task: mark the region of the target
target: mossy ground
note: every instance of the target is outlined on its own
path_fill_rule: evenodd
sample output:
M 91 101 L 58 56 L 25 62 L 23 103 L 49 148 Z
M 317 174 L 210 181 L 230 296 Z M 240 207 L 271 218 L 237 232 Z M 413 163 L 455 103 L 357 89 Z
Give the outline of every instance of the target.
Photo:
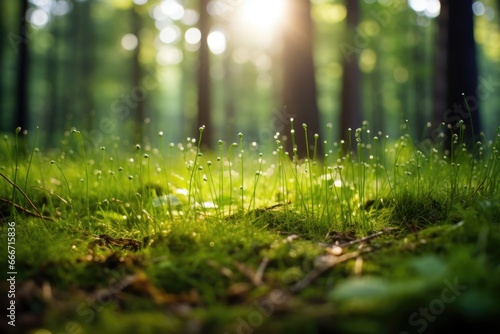
M 16 222 L 16 331 L 24 333 L 420 333 L 436 333 L 453 329 L 484 331 L 489 325 L 498 328 L 500 281 L 500 245 L 499 139 L 475 147 L 478 154 L 459 151 L 445 157 L 438 150 L 414 145 L 407 135 L 391 144 L 374 139 L 358 147 L 357 157 L 333 151 L 321 161 L 291 159 L 279 145 L 268 155 L 245 151 L 242 142 L 225 147 L 221 144 L 219 152 L 201 154 L 194 141 L 169 147 L 121 148 L 85 148 L 76 131 L 57 151 L 43 154 L 28 144 L 27 149 L 10 137 L 4 141 L 0 202 L 2 240 L 7 240 L 8 222 Z M 7 251 L 4 246 L 0 262 L 7 262 Z M 2 333 L 14 329 L 2 321 Z

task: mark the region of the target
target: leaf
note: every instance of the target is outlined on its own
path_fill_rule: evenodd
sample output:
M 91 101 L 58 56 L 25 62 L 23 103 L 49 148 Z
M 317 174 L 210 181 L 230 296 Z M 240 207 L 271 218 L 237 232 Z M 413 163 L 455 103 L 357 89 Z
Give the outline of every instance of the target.
M 395 281 L 380 277 L 364 276 L 366 277 L 356 277 L 348 279 L 338 284 L 330 294 L 330 299 L 339 302 L 355 303 L 359 306 L 364 306 L 367 308 L 377 305 L 381 302 L 391 299 L 420 295 L 435 284 L 431 280 L 413 279 L 405 281 Z
M 414 259 L 408 264 L 409 268 L 413 270 L 416 274 L 422 276 L 427 277 L 429 276 L 434 278 L 439 277 L 446 271 L 446 265 L 443 260 L 434 255 L 428 255 L 424 256 L 418 257 Z

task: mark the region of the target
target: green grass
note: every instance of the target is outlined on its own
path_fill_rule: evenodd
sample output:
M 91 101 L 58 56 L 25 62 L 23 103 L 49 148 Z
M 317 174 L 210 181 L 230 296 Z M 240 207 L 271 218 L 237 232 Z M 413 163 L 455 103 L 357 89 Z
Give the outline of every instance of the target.
M 273 145 L 263 147 L 247 142 L 241 133 L 234 143 L 219 142 L 217 151 L 201 151 L 202 127 L 197 138 L 180 143 L 166 143 L 160 131 L 158 146 L 142 145 L 122 146 L 119 139 L 110 139 L 103 147 L 88 147 L 78 129 L 68 132 L 58 150 L 37 149 L 35 139 L 16 130 L 15 135 L 6 135 L 0 146 L 0 210 L 2 241 L 8 238 L 7 222 L 16 221 L 16 251 L 18 328 L 34 333 L 42 329 L 52 332 L 177 333 L 273 332 L 316 333 L 329 331 L 386 333 L 423 330 L 424 322 L 418 314 L 410 322 L 409 317 L 423 305 L 444 306 L 435 320 L 424 320 L 428 333 L 456 323 L 464 327 L 495 323 L 500 304 L 494 297 L 500 288 L 499 216 L 500 212 L 500 129 L 492 140 L 483 139 L 468 152 L 460 136 L 455 137 L 452 151 L 447 156 L 440 147 L 426 142 L 415 143 L 405 122 L 400 138 L 391 139 L 382 134 L 372 135 L 367 123 L 355 132 L 356 152 L 344 153 L 345 143 L 322 143 L 327 152 L 320 158 L 315 148 L 299 158 L 296 151 L 286 152 L 278 134 Z M 452 303 L 438 302 L 446 282 L 457 280 L 468 287 Z M 312 147 L 317 148 L 320 137 L 314 136 Z M 22 320 L 21 314 L 29 315 L 33 321 Z

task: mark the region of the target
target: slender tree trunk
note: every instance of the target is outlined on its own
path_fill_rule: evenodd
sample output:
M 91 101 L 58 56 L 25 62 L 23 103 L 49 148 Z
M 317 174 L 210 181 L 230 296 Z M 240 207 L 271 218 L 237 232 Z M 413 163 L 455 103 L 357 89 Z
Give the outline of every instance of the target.
M 378 67 L 374 69 L 372 81 L 373 85 L 374 95 L 374 100 L 373 102 L 374 106 L 372 118 L 373 119 L 372 126 L 372 130 L 375 131 L 374 135 L 379 132 L 384 133 L 385 131 L 385 115 L 383 105 L 384 94 L 382 89 L 383 83 L 382 73 L 379 65 L 376 66 Z
M 413 65 L 417 70 L 413 78 L 414 103 L 413 114 L 409 119 L 413 119 L 411 126 L 412 134 L 415 139 L 421 140 L 421 134 L 425 127 L 426 121 L 427 119 L 425 107 L 426 93 L 426 80 L 428 77 L 426 72 L 425 53 L 425 32 L 420 26 L 414 26 L 415 34 L 418 41 L 412 49 Z
M 320 134 L 320 117 L 316 97 L 316 91 L 315 72 L 313 58 L 313 27 L 310 12 L 310 0 L 287 0 L 287 23 L 283 32 L 283 61 L 284 67 L 283 98 L 286 109 L 285 118 L 294 118 L 295 144 L 299 158 L 306 157 L 307 150 L 305 132 L 301 124 L 306 124 L 307 128 L 309 148 L 311 157 L 315 134 Z M 290 123 L 286 123 L 285 136 L 290 134 Z M 287 147 L 291 155 L 292 145 L 290 137 L 287 142 Z M 318 145 L 318 157 L 322 157 L 322 145 Z
M 45 119 L 45 127 L 47 130 L 47 144 L 49 147 L 53 147 L 57 135 L 57 131 L 61 129 L 62 127 L 60 120 L 61 115 L 60 114 L 58 94 L 59 88 L 60 72 L 59 74 L 62 50 L 61 35 L 62 28 L 59 26 L 62 22 L 62 18 L 53 18 L 51 25 L 52 25 L 51 30 L 54 37 L 54 42 L 51 49 L 49 50 L 49 54 L 47 67 L 48 69 L 47 78 L 50 89 L 48 100 L 48 105 L 47 116 Z
M 194 65 L 190 60 L 188 63 L 188 59 L 184 59 L 184 60 L 181 64 L 182 70 L 181 87 L 182 95 L 182 99 L 180 108 L 181 112 L 179 116 L 179 123 L 180 125 L 178 134 L 181 138 L 185 138 L 192 135 L 192 124 L 194 121 L 193 117 L 188 117 L 189 111 L 194 110 L 192 102 L 192 94 L 191 92 L 193 83 L 193 79 L 191 79 L 195 77 L 193 70 Z
M 5 117 L 6 113 L 2 111 L 7 110 L 6 102 L 7 94 L 4 75 L 0 79 L 0 131 L 6 131 L 5 125 L 7 124 Z M 7 43 L 8 37 L 7 39 L 3 38 L 0 42 L 0 69 L 1 73 L 6 73 L 5 62 L 5 54 L 8 47 L 13 47 Z M 7 36 L 7 29 L 5 17 L 5 9 L 6 5 L 4 1 L 0 6 L 1 9 L 0 14 L 0 36 Z
M 373 103 L 372 116 L 371 128 L 374 132 L 373 135 L 375 136 L 379 131 L 383 133 L 385 130 L 385 115 L 383 105 L 384 94 L 383 93 L 383 87 L 382 64 L 379 60 L 372 72 L 371 76 L 372 90 L 372 105 Z M 377 55 L 381 52 L 377 42 L 374 46 L 374 51 Z M 361 110 L 359 110 L 359 116 L 358 123 L 361 119 Z M 362 85 L 358 81 L 358 86 Z
M 435 53 L 434 68 L 433 99 L 432 118 L 432 129 L 430 135 L 431 139 L 436 142 L 443 142 L 445 133 L 444 133 L 441 125 L 443 121 L 443 114 L 446 109 L 446 97 L 448 93 L 447 78 L 448 38 L 449 13 L 448 2 L 449 1 L 443 0 L 441 2 L 441 11 L 438 20 L 438 27 Z
M 340 127 L 341 139 L 345 141 L 344 150 L 355 150 L 356 144 L 354 137 L 355 129 L 362 126 L 361 103 L 361 76 L 358 65 L 357 53 L 344 53 L 341 97 L 340 120 Z M 351 46 L 354 42 L 354 31 L 359 22 L 359 5 L 358 0 L 346 0 L 347 14 L 347 22 L 345 38 L 345 46 Z M 349 133 L 348 129 L 351 129 L 351 136 L 349 139 Z
M 447 80 L 448 86 L 447 107 L 453 110 L 448 116 L 447 114 L 445 121 L 452 126 L 453 132 L 458 134 L 460 132 L 455 125 L 457 121 L 463 120 L 466 127 L 464 140 L 471 146 L 479 136 L 481 129 L 479 113 L 479 97 L 477 96 L 478 76 L 478 69 L 476 51 L 476 44 L 474 39 L 472 3 L 472 0 L 464 0 L 460 1 L 450 1 L 449 6 L 449 22 L 450 26 L 448 44 L 448 71 Z M 470 108 L 470 115 L 466 104 L 464 102 L 464 95 Z
M 201 33 L 201 37 L 199 53 L 198 84 L 198 108 L 197 123 L 198 127 L 206 126 L 203 132 L 202 145 L 210 147 L 212 143 L 211 113 L 210 82 L 210 68 L 209 59 L 210 57 L 207 38 L 210 31 L 210 22 L 209 15 L 207 11 L 208 0 L 200 0 L 200 9 L 199 28 Z
M 28 0 L 22 0 L 20 11 L 20 30 L 21 42 L 19 45 L 18 72 L 17 85 L 17 103 L 14 127 L 20 127 L 23 129 L 27 129 L 29 125 L 28 96 L 29 96 L 28 92 L 29 68 L 27 33 L 28 26 L 25 17 L 29 7 Z
M 224 105 L 225 113 L 225 140 L 229 142 L 234 139 L 236 134 L 235 131 L 235 99 L 233 73 L 232 63 L 230 59 L 231 51 L 230 44 L 228 44 L 229 47 L 228 52 L 228 56 L 224 60 L 224 80 L 225 90 L 224 88 L 225 96 L 225 107 Z M 228 42 L 231 43 L 231 41 Z
M 75 2 L 72 9 L 67 16 L 68 26 L 65 32 L 65 36 L 64 41 L 68 41 L 68 47 L 65 59 L 67 65 L 64 81 L 63 94 L 62 98 L 66 116 L 67 126 L 74 127 L 78 127 L 80 131 L 87 127 L 85 125 L 86 121 L 85 116 L 81 108 L 81 100 L 82 96 L 81 92 L 82 86 L 82 70 L 81 66 L 82 62 L 81 37 L 81 29 L 86 29 L 81 27 L 80 19 L 82 2 Z
M 132 27 L 133 33 L 138 39 L 138 45 L 134 51 L 132 63 L 132 88 L 131 93 L 135 107 L 134 116 L 135 114 L 135 130 L 134 139 L 137 144 L 142 144 L 144 137 L 145 104 L 145 96 L 142 96 L 143 92 L 141 88 L 141 79 L 143 76 L 143 71 L 140 62 L 141 42 L 139 36 L 141 25 L 141 19 L 134 5 L 131 10 L 132 18 Z
M 442 95 L 439 96 L 440 100 L 435 100 L 434 119 L 440 119 L 447 127 L 439 138 L 443 139 L 445 151 L 451 151 L 452 135 L 461 133 L 459 124 L 462 120 L 465 127 L 463 140 L 470 148 L 477 139 L 481 129 L 479 107 L 480 98 L 478 89 L 478 72 L 475 39 L 474 41 L 473 23 L 472 0 L 455 1 L 447 0 L 441 0 L 441 15 L 443 15 L 443 22 L 448 17 L 446 30 L 447 40 L 445 45 L 447 46 L 445 79 L 446 94 L 444 99 Z M 442 109 L 436 107 L 441 107 L 444 100 L 445 105 Z M 438 35 L 442 38 L 443 31 Z M 434 89 L 439 89 L 437 83 Z
M 90 132 L 95 129 L 95 118 L 96 118 L 94 106 L 94 101 L 92 91 L 92 79 L 94 67 L 94 49 L 95 51 L 94 42 L 94 31 L 91 13 L 93 1 L 86 1 L 81 4 L 82 8 L 81 23 L 79 29 L 81 31 L 80 48 L 82 55 L 82 62 L 81 66 L 82 70 L 81 83 L 82 84 L 81 91 L 82 110 L 87 117 L 86 122 L 87 131 Z

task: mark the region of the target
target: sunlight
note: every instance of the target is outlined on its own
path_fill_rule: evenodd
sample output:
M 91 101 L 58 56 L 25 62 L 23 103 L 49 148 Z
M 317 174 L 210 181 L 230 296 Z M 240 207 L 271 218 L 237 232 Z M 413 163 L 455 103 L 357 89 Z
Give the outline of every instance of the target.
M 138 45 L 138 39 L 136 35 L 132 34 L 127 34 L 123 36 L 121 40 L 121 44 L 124 49 L 129 51 L 132 50 L 136 49 Z
M 184 16 L 185 10 L 183 6 L 178 2 L 175 0 L 166 0 L 160 5 L 163 12 L 165 14 L 171 19 L 174 20 L 180 20 Z
M 440 8 L 441 8 L 439 0 L 408 0 L 408 3 L 411 8 L 416 12 L 420 14 L 422 14 L 429 18 L 434 18 L 438 16 L 440 12 Z
M 50 18 L 48 14 L 44 10 L 40 9 L 30 9 L 27 14 L 28 17 L 29 15 L 29 22 L 35 27 L 39 29 L 45 27 L 49 21 Z
M 213 30 L 215 31 L 210 32 L 207 39 L 208 46 L 211 52 L 214 54 L 218 55 L 223 53 L 226 49 L 226 38 L 223 32 L 218 30 Z
M 261 31 L 267 32 L 278 26 L 282 22 L 284 12 L 285 0 L 246 0 L 242 5 L 240 12 L 243 23 Z

